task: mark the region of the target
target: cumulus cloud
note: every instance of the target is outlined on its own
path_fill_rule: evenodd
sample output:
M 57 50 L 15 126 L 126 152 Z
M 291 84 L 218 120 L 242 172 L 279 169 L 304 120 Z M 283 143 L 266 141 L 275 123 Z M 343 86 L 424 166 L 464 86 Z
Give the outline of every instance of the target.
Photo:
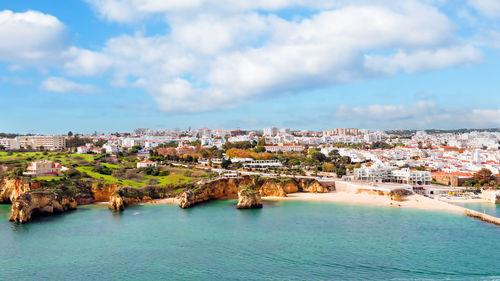
M 41 82 L 40 89 L 45 91 L 61 93 L 82 93 L 87 94 L 98 93 L 101 91 L 92 85 L 86 84 L 81 84 L 59 77 L 50 77 Z
M 436 103 L 427 101 L 421 101 L 408 106 L 400 105 L 382 105 L 376 104 L 365 107 L 351 107 L 344 105 L 339 106 L 338 110 L 334 113 L 334 117 L 341 121 L 354 122 L 368 128 L 384 129 L 391 128 L 450 128 L 462 128 L 466 127 L 479 128 L 500 127 L 500 110 L 482 109 L 446 108 L 439 107 Z
M 222 0 L 218 1 L 198 0 L 175 1 L 165 0 L 87 0 L 102 18 L 119 22 L 132 22 L 152 14 L 162 14 L 169 27 L 169 33 L 148 36 L 138 33 L 110 38 L 101 48 L 90 50 L 68 45 L 63 41 L 65 26 L 52 16 L 34 12 L 39 17 L 45 20 L 49 36 L 56 44 L 54 49 L 49 48 L 50 44 L 43 40 L 32 49 L 51 50 L 45 57 L 52 55 L 67 76 L 106 76 L 114 87 L 136 87 L 147 91 L 163 111 L 205 111 L 232 108 L 242 104 L 277 95 L 301 92 L 344 83 L 388 76 L 404 72 L 417 72 L 465 65 L 481 61 L 483 52 L 456 36 L 456 25 L 433 5 L 434 0 L 411 1 L 325 0 L 312 1 L 300 0 Z M 290 19 L 279 17 L 275 11 L 299 6 L 312 12 L 308 15 Z
M 12 62 L 48 62 L 58 57 L 58 53 L 64 49 L 67 43 L 66 38 L 66 27 L 56 17 L 36 11 L 29 11 L 21 13 L 15 13 L 9 10 L 0 11 L 0 60 Z
M 90 51 L 74 49 L 69 53 L 74 57 L 65 64 L 66 70 L 75 75 L 87 75 L 108 71 L 112 74 L 114 85 L 140 87 L 148 91 L 163 111 L 202 111 L 233 107 L 272 95 L 297 92 L 365 79 L 396 74 L 402 72 L 416 72 L 450 67 L 479 62 L 482 57 L 481 51 L 460 41 L 454 34 L 455 26 L 447 17 L 432 6 L 412 1 L 389 5 L 366 4 L 362 1 L 355 1 L 358 5 L 349 5 L 344 1 L 320 1 L 314 4 L 309 1 L 287 0 L 270 1 L 236 1 L 226 5 L 234 10 L 246 11 L 226 13 L 205 11 L 188 18 L 174 17 L 166 18 L 171 30 L 169 34 L 146 37 L 140 34 L 119 36 L 110 39 L 100 51 Z M 178 7 L 167 1 L 141 0 L 88 0 L 103 13 L 106 5 L 123 5 L 141 13 L 146 12 L 166 12 L 174 9 L 189 10 L 223 3 L 225 1 L 189 1 Z M 310 17 L 297 20 L 286 20 L 271 13 L 261 14 L 251 9 L 266 9 L 271 10 L 300 5 L 315 9 L 330 7 L 336 8 L 317 11 Z
M 486 16 L 492 18 L 496 18 L 496 19 L 500 18 L 500 1 L 498 0 L 469 0 L 469 4 L 476 9 L 481 13 Z

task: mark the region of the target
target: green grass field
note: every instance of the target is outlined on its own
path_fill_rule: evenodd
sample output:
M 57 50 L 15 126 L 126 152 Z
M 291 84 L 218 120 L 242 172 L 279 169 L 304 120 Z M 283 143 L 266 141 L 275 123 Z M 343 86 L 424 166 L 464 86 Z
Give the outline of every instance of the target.
M 111 175 L 104 175 L 93 171 L 95 159 L 99 155 L 87 154 L 77 154 L 61 152 L 13 152 L 15 153 L 0 152 L 0 164 L 8 164 L 16 166 L 27 166 L 31 161 L 44 160 L 54 161 L 60 163 L 64 166 L 75 166 L 75 169 L 86 174 L 94 180 L 100 182 L 107 184 L 114 184 L 124 186 L 140 187 L 147 185 L 152 179 L 157 179 L 158 183 L 153 184 L 163 186 L 169 184 L 177 184 L 194 182 L 207 176 L 204 171 L 179 167 L 162 167 L 171 173 L 166 176 L 157 176 L 147 175 L 140 181 L 128 180 L 124 180 L 116 178 Z M 133 168 L 138 160 L 132 156 L 120 158 L 122 164 L 102 163 L 100 164 L 114 170 L 122 168 Z M 37 180 L 56 181 L 62 179 L 62 177 L 37 177 L 32 180 Z

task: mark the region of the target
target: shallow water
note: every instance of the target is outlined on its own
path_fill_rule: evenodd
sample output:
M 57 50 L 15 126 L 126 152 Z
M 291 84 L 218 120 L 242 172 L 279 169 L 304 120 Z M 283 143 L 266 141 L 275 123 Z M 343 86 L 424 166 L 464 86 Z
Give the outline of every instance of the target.
M 151 280 L 164 279 L 187 280 L 218 280 L 222 279 L 251 280 L 297 280 L 354 279 L 358 280 L 415 279 L 491 280 L 500 279 L 500 228 L 462 215 L 418 210 L 318 202 L 269 202 L 260 210 L 236 210 L 234 199 L 207 203 L 186 210 L 170 205 L 151 205 L 131 207 L 120 214 L 112 213 L 104 206 L 79 206 L 79 210 L 60 215 L 39 218 L 28 224 L 18 225 L 8 222 L 10 206 L 0 204 L 0 280 L 24 280 L 28 279 L 47 280 Z
M 457 205 L 474 210 L 487 214 L 492 215 L 498 217 L 500 217 L 500 204 L 484 203 L 458 203 L 455 205 Z

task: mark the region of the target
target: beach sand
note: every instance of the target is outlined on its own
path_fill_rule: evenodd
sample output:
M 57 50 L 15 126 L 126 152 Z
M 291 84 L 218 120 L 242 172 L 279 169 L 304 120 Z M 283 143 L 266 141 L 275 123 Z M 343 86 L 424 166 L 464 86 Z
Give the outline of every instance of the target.
M 315 201 L 332 202 L 349 203 L 371 205 L 421 209 L 426 210 L 435 210 L 452 212 L 457 213 L 464 213 L 464 208 L 435 199 L 428 198 L 421 195 L 413 195 L 407 196 L 402 202 L 391 200 L 389 196 L 384 196 L 365 194 L 360 194 L 345 192 L 332 192 L 328 193 L 296 193 L 288 194 L 287 197 L 263 197 L 263 200 L 292 200 Z
M 164 199 L 157 199 L 151 200 L 143 203 L 141 204 L 147 205 L 162 204 L 177 205 L 178 203 L 178 199 L 174 198 L 166 198 Z

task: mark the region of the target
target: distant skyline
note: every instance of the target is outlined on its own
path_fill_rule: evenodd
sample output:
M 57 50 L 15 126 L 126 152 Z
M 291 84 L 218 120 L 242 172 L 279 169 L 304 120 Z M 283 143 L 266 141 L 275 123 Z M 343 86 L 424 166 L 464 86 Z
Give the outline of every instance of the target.
M 345 127 L 372 129 L 443 129 L 500 127 L 500 0 L 416 0 L 400 1 L 378 0 L 321 0 L 315 1 L 293 0 L 224 0 L 218 1 L 196 0 L 173 1 L 167 0 L 25 0 L 3 2 L 0 6 L 0 132 L 62 134 L 69 131 L 85 133 L 100 132 L 124 132 L 143 127 L 157 129 L 200 127 L 231 129 L 257 129 L 271 126 L 318 130 Z

